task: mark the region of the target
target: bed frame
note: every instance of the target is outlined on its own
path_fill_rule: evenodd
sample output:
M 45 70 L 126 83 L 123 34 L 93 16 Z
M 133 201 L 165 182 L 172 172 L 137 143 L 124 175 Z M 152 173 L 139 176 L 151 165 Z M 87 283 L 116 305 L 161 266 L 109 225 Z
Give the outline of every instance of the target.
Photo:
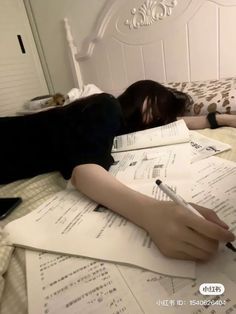
M 236 64 L 235 60 L 236 42 L 236 37 L 230 35 L 236 28 L 236 0 L 107 0 L 106 4 L 97 21 L 96 26 L 91 34 L 80 47 L 76 47 L 73 38 L 68 19 L 65 19 L 65 24 L 75 87 L 83 87 L 84 84 L 93 83 L 105 91 L 116 95 L 134 81 L 147 78 L 156 80 L 160 82 L 205 80 L 236 76 Z M 5 244 L 2 238 L 3 232 L 0 227 L 0 308 L 7 314 L 23 314 L 27 312 L 26 276 L 25 269 L 24 250 L 17 248 L 11 256 L 13 249 Z M 17 181 L 0 188 L 0 195 L 5 197 L 22 195 L 24 201 L 3 223 L 9 222 L 22 216 L 35 209 L 56 192 L 65 188 L 65 182 L 58 173 L 51 173 L 24 180 Z M 229 144 L 233 147 L 231 151 L 223 153 L 219 156 L 236 162 L 236 129 L 227 127 L 214 130 L 206 129 L 200 132 L 205 135 Z
M 108 0 L 103 9 L 90 36 L 86 38 L 79 49 L 75 46 L 68 19 L 64 18 L 75 86 L 81 87 L 88 83 L 93 83 L 105 91 L 117 95 L 130 84 L 141 79 L 151 79 L 161 82 L 192 81 L 214 79 L 236 76 L 236 70 L 235 54 L 236 48 L 236 37 L 231 35 L 232 31 L 236 29 L 236 0 Z

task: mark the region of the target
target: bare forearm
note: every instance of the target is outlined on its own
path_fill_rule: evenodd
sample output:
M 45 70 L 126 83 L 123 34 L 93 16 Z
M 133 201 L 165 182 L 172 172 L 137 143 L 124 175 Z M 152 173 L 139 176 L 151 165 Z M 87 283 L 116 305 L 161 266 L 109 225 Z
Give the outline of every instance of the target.
M 188 128 L 193 130 L 195 129 L 199 129 L 210 128 L 210 125 L 208 121 L 207 116 L 184 116 L 177 119 L 183 119 L 185 122 Z M 222 126 L 236 127 L 236 115 L 222 114 L 216 114 L 215 119 L 216 117 L 216 121 L 220 128 Z
M 210 128 L 210 125 L 206 117 L 207 116 L 185 116 L 181 117 L 185 122 L 188 128 L 192 130 L 199 129 Z
M 145 214 L 143 209 L 147 206 L 151 204 L 159 203 L 153 199 L 135 191 L 129 188 L 120 182 L 108 172 L 100 166 L 93 164 L 87 164 L 78 166 L 74 169 L 72 177 L 72 184 L 80 191 L 84 194 L 98 203 L 103 205 L 112 210 L 125 217 L 139 226 L 143 227 L 143 217 Z

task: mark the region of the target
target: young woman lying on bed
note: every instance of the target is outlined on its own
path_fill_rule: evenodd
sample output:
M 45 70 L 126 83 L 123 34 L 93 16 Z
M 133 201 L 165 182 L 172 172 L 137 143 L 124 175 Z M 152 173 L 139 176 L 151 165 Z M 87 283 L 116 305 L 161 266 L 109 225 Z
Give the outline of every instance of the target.
M 15 180 L 31 177 L 40 174 L 53 171 L 60 171 L 65 179 L 71 179 L 74 186 L 80 191 L 97 202 L 118 213 L 146 230 L 164 255 L 181 259 L 206 260 L 211 258 L 217 250 L 220 241 L 225 242 L 233 241 L 235 237 L 228 229 L 227 225 L 219 219 L 213 211 L 199 206 L 194 205 L 207 220 L 202 219 L 185 208 L 170 202 L 159 201 L 135 191 L 122 184 L 107 171 L 113 162 L 111 151 L 113 140 L 116 135 L 144 129 L 165 124 L 173 121 L 182 115 L 190 100 L 187 95 L 167 88 L 155 82 L 146 80 L 134 83 L 121 95 L 117 99 L 110 95 L 104 93 L 96 94 L 76 100 L 66 106 L 58 107 L 42 112 L 26 116 L 6 117 L 0 118 L 1 149 L 0 160 L 0 184 L 8 183 Z M 193 129 L 210 127 L 207 117 L 184 117 L 188 127 Z M 236 126 L 235 116 L 217 114 L 210 123 L 221 125 Z

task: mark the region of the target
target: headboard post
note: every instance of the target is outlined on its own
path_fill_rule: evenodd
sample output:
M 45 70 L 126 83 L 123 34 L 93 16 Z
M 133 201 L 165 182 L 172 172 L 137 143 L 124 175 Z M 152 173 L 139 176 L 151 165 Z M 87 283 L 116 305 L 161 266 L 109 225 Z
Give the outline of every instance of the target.
M 82 77 L 79 65 L 75 57 L 77 53 L 77 48 L 74 43 L 74 41 L 71 30 L 68 20 L 68 18 L 64 18 L 64 23 L 66 34 L 66 38 L 68 43 L 69 49 L 69 60 L 70 60 L 73 77 L 73 78 L 75 85 L 74 87 L 82 88 L 84 84 L 83 83 Z

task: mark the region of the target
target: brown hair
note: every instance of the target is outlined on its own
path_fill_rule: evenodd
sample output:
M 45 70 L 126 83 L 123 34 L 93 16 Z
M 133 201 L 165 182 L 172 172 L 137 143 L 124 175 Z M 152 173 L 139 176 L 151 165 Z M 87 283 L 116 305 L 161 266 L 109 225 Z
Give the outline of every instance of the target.
M 177 117 L 183 114 L 186 107 L 191 102 L 191 98 L 186 94 L 176 90 L 168 88 L 157 82 L 150 80 L 142 80 L 136 82 L 131 85 L 118 97 L 123 113 L 125 126 L 124 133 L 127 133 L 162 125 L 175 121 Z M 145 99 L 147 102 L 147 110 L 152 109 L 152 121 L 147 124 L 143 123 L 142 116 L 142 109 Z

